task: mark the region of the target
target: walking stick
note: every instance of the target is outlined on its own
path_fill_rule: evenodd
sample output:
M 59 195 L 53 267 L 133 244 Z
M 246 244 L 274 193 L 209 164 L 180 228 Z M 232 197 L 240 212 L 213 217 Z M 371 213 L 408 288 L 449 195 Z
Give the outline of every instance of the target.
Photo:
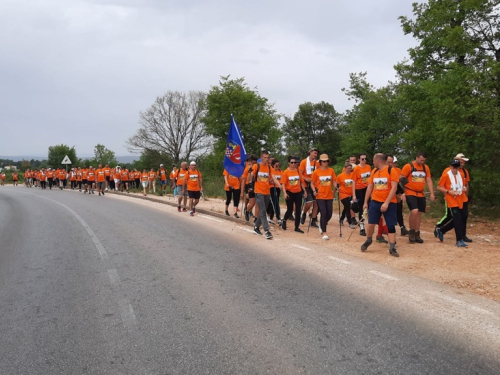
M 363 224 L 366 218 L 367 220 L 368 215 L 368 211 L 367 209 L 363 211 L 363 214 L 361 219 L 360 219 L 356 225 L 356 226 L 351 232 L 348 238 L 348 242 L 349 241 L 352 235 L 356 230 L 359 225 L 363 222 Z
M 339 215 L 339 222 L 340 236 L 342 239 L 342 227 L 340 219 L 341 215 L 340 197 L 340 192 L 338 192 L 338 199 Z

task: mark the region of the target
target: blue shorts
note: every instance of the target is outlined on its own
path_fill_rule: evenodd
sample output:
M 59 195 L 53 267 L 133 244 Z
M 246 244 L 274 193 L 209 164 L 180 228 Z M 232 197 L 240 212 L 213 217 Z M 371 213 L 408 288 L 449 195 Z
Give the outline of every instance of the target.
M 380 209 L 384 202 L 381 202 L 372 200 L 369 202 L 368 217 L 368 224 L 378 224 L 381 217 L 383 215 L 385 220 L 388 227 L 395 227 L 397 223 L 397 203 L 390 203 L 386 212 L 382 213 Z
M 166 185 L 167 181 L 166 180 L 164 181 L 160 180 L 159 183 L 160 186 L 165 185 Z

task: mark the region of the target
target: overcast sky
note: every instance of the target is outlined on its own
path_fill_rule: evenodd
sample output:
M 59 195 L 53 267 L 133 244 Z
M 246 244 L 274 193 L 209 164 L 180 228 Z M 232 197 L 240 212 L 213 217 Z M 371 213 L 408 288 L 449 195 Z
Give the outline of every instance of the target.
M 278 112 L 293 116 L 301 102 L 328 101 L 341 113 L 352 106 L 340 89 L 348 86 L 348 73 L 368 71 L 369 82 L 378 88 L 394 78 L 393 66 L 407 55 L 407 49 L 416 43 L 410 36 L 404 36 L 397 17 L 404 15 L 411 16 L 411 0 L 337 0 L 321 1 L 273 0 L 233 1 L 112 0 L 0 0 L 0 155 L 23 155 L 46 156 L 49 146 L 63 143 L 76 148 L 78 156 L 92 156 L 95 144 L 103 144 L 118 156 L 127 155 L 125 140 L 137 131 L 139 112 L 148 108 L 158 96 L 169 90 L 208 90 L 219 82 L 219 76 L 245 77 L 247 83 L 273 102 Z

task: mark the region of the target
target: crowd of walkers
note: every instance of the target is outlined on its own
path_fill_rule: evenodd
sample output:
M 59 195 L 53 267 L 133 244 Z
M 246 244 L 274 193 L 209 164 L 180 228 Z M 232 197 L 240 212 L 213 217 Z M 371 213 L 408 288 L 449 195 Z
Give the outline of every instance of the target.
M 248 221 L 253 220 L 255 233 L 269 239 L 273 238 L 269 225 L 276 223 L 283 230 L 287 230 L 287 221 L 293 221 L 293 230 L 298 233 L 304 233 L 305 226 L 317 229 L 323 240 L 329 240 L 328 227 L 333 216 L 334 202 L 338 196 L 339 226 L 341 231 L 345 223 L 353 230 L 358 228 L 360 236 L 367 237 L 360 250 L 366 251 L 373 241 L 375 226 L 379 226 L 375 241 L 389 245 L 389 254 L 399 257 L 396 247 L 396 227 L 399 226 L 401 236 L 408 236 L 409 242 L 416 245 L 424 243 L 420 233 L 421 217 L 426 210 L 426 194 L 434 202 L 435 196 L 430 170 L 426 163 L 427 155 L 423 152 L 417 153 L 415 159 L 400 170 L 396 156 L 378 153 L 373 156 L 373 169 L 368 163 L 366 154 L 352 155 L 345 162 L 342 172 L 337 176 L 330 166 L 331 160 L 327 154 L 319 154 L 319 149 L 311 148 L 306 159 L 288 155 L 286 169 L 282 170 L 279 160 L 271 157 L 268 151 L 261 152 L 260 158 L 253 154 L 247 158 L 244 172 L 239 178 L 223 170 L 224 188 L 226 193 L 225 214 Z M 196 207 L 203 193 L 203 181 L 201 172 L 197 169 L 196 162 L 192 161 L 189 165 L 185 162 L 169 171 L 161 164 L 158 170 L 128 170 L 119 166 L 73 167 L 68 171 L 61 168 L 55 169 L 25 170 L 24 182 L 27 187 L 38 187 L 42 189 L 73 189 L 89 195 L 96 194 L 104 196 L 109 190 L 129 193 L 131 188 L 141 189 L 144 196 L 149 192 L 156 193 L 158 180 L 159 191 L 164 191 L 170 183 L 180 212 L 189 211 L 192 217 L 196 212 Z M 442 242 L 446 233 L 454 228 L 457 247 L 467 247 L 467 243 L 473 241 L 466 236 L 468 212 L 468 192 L 470 177 L 464 166 L 469 159 L 459 152 L 443 172 L 436 188 L 445 195 L 446 214 L 435 226 L 434 235 Z M 404 202 L 410 210 L 407 229 L 404 222 L 403 212 Z M 286 212 L 281 216 L 280 201 L 282 195 L 286 204 Z M 233 213 L 228 212 L 232 201 Z M 13 179 L 17 185 L 17 173 Z M 1 178 L 4 185 L 4 173 Z

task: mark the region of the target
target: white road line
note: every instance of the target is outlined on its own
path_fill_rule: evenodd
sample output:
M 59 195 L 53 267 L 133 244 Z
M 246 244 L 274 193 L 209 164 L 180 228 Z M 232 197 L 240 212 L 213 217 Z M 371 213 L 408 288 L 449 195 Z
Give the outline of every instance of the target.
M 310 248 L 295 244 L 291 244 L 291 246 L 296 248 L 308 251 L 312 250 Z
M 460 300 L 454 298 L 445 294 L 439 293 L 441 292 L 431 291 L 426 292 L 440 298 L 446 301 L 465 307 L 470 309 L 476 312 L 478 312 L 489 315 L 493 315 L 493 313 L 489 311 L 476 306 Z
M 210 220 L 215 221 L 221 223 L 225 222 L 224 221 L 217 219 L 211 217 L 206 215 L 197 215 L 197 216 Z
M 389 280 L 395 281 L 399 281 L 399 279 L 395 277 L 373 270 L 372 270 L 369 272 L 373 274 Z
M 119 284 L 120 283 L 120 279 L 118 273 L 116 269 L 108 269 L 108 275 L 110 279 L 111 284 L 115 286 Z
M 132 328 L 136 323 L 136 319 L 134 311 L 130 303 L 125 299 L 119 301 L 119 308 L 121 317 L 124 324 L 127 328 Z
M 328 258 L 337 262 L 348 265 L 349 264 L 353 263 L 349 261 L 348 261 L 338 258 L 332 256 L 328 256 Z
M 238 226 L 237 228 L 253 234 L 254 234 L 254 231 L 250 229 L 244 227 Z

